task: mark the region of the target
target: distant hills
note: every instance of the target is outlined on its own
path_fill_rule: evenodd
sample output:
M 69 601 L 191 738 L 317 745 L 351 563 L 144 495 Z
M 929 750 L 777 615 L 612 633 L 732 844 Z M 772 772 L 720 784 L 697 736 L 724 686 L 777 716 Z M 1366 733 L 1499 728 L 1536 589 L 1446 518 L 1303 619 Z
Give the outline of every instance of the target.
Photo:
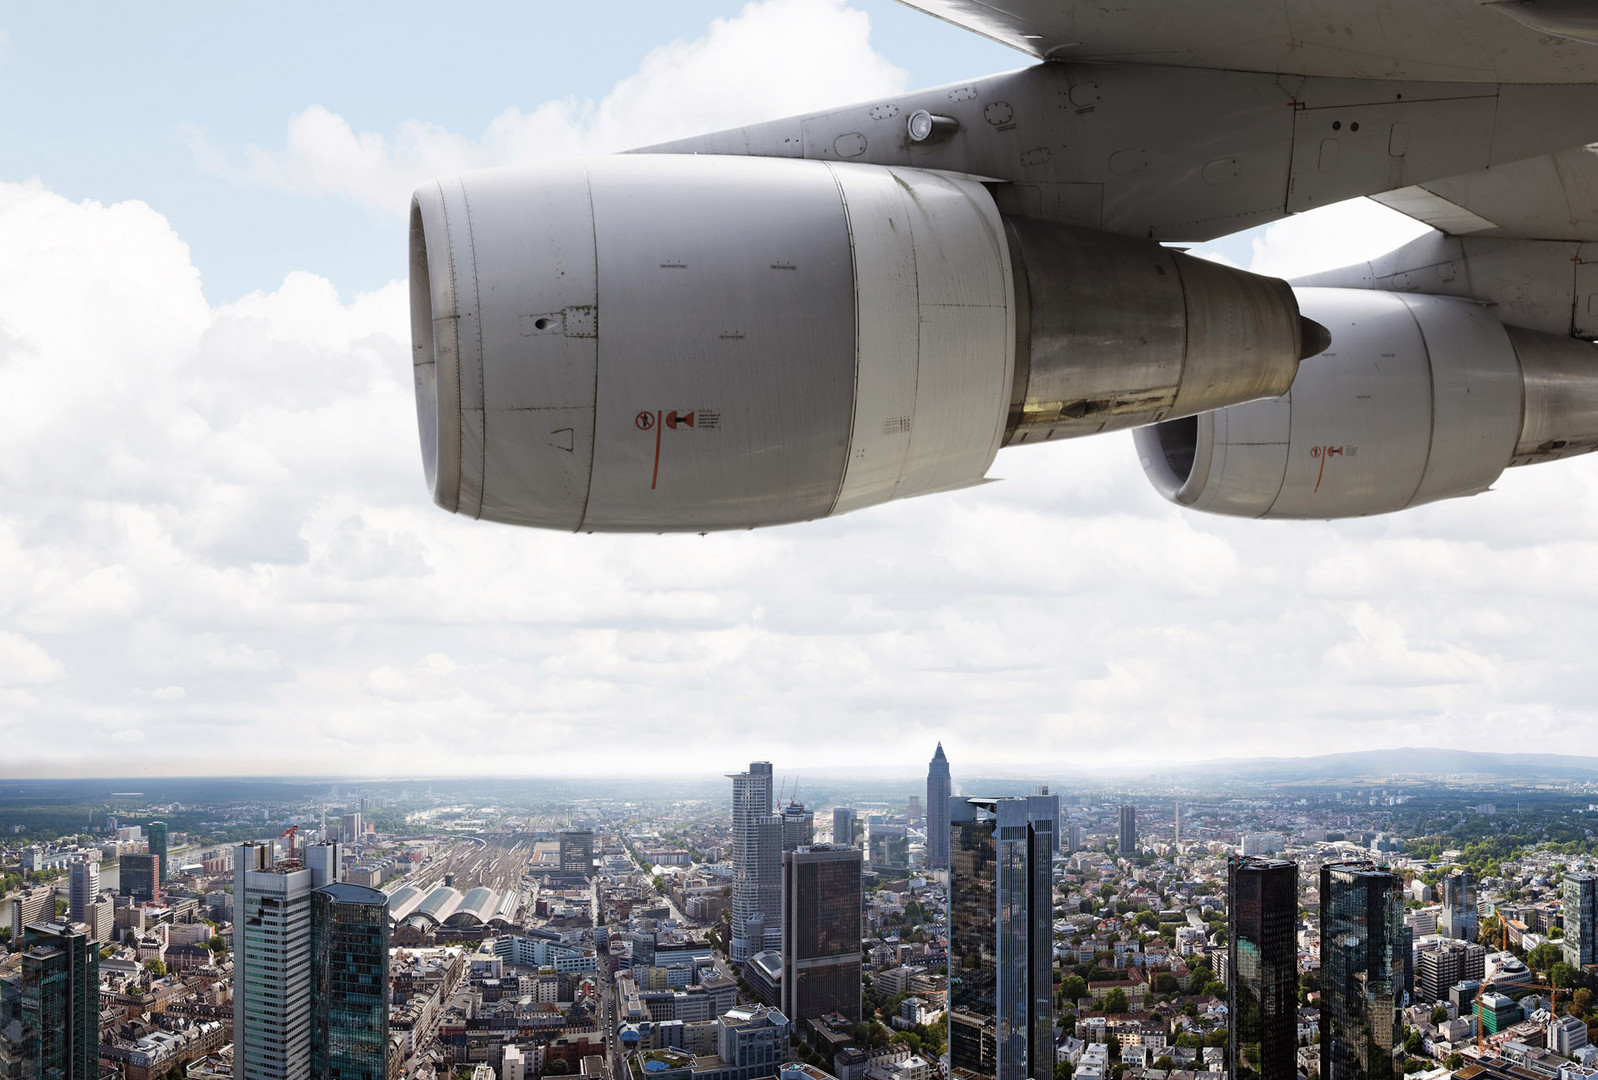
M 1400 778 L 1404 777 L 1455 778 L 1598 780 L 1598 757 L 1520 753 L 1496 753 L 1432 747 L 1357 751 L 1297 758 L 1217 759 L 1194 764 L 1187 772 L 1197 775 L 1214 776 L 1223 774 L 1242 779 L 1265 780 L 1315 780 Z

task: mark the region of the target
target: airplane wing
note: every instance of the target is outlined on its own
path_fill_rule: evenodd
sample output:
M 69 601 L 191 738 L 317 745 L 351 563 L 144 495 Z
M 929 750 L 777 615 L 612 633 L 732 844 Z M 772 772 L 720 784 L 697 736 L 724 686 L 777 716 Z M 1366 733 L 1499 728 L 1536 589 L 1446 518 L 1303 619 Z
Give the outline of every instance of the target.
M 1377 201 L 1451 235 L 1584 242 L 1598 241 L 1598 145 L 1547 154 L 1485 170 L 1372 195 Z
M 911 6 L 1045 60 L 1108 61 L 1321 76 L 1463 82 L 1589 82 L 1598 77 L 1598 52 L 1584 42 L 1598 39 L 1578 0 L 1523 0 L 1507 3 L 1483 3 L 1478 0 L 1177 0 L 903 0 Z

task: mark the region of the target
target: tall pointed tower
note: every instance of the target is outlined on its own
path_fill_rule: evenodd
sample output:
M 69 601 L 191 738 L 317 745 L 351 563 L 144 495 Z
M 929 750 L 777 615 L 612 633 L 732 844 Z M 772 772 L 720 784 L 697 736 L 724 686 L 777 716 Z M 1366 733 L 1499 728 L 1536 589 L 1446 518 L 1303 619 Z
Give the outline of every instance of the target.
M 926 845 L 925 864 L 927 868 L 947 868 L 949 864 L 950 823 L 948 801 L 953 792 L 949 765 L 940 742 L 930 763 L 927 780 L 927 821 L 928 837 Z

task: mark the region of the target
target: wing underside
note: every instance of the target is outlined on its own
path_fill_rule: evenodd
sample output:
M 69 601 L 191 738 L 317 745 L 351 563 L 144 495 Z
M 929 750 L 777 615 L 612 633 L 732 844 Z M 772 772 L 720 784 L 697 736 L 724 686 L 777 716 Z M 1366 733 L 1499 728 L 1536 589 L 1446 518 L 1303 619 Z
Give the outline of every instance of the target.
M 1598 78 L 1598 50 L 1579 39 L 1593 31 L 1578 14 L 1566 19 L 1546 12 L 1556 4 L 1483 3 L 1478 0 L 1248 0 L 1122 0 L 1114 4 L 1074 0 L 930 0 L 902 0 L 909 5 L 1041 59 L 1143 63 L 1320 76 L 1466 82 L 1588 82 Z

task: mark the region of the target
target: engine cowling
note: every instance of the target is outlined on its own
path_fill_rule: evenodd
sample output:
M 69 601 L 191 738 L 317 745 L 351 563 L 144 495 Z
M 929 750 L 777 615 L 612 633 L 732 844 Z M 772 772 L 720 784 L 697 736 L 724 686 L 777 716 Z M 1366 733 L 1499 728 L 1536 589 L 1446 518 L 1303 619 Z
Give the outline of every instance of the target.
M 1262 518 L 1325 519 L 1378 514 L 1486 490 L 1506 468 L 1598 450 L 1598 348 L 1586 341 L 1503 325 L 1483 306 L 1461 299 L 1363 290 L 1304 288 L 1295 290 L 1304 313 L 1330 330 L 1332 346 L 1303 363 L 1287 394 L 1139 429 L 1134 436 L 1145 472 L 1161 495 L 1180 505 L 1221 514 Z
M 1194 260 L 1155 244 L 1001 215 L 981 182 L 922 170 L 787 159 L 638 155 L 510 168 L 447 178 L 418 189 L 411 211 L 411 310 L 417 404 L 424 465 L 435 502 L 454 512 L 517 524 L 573 530 L 697 531 L 788 523 L 980 482 L 1000 445 L 1124 428 L 1282 392 L 1291 382 L 1307 331 L 1286 283 Z

